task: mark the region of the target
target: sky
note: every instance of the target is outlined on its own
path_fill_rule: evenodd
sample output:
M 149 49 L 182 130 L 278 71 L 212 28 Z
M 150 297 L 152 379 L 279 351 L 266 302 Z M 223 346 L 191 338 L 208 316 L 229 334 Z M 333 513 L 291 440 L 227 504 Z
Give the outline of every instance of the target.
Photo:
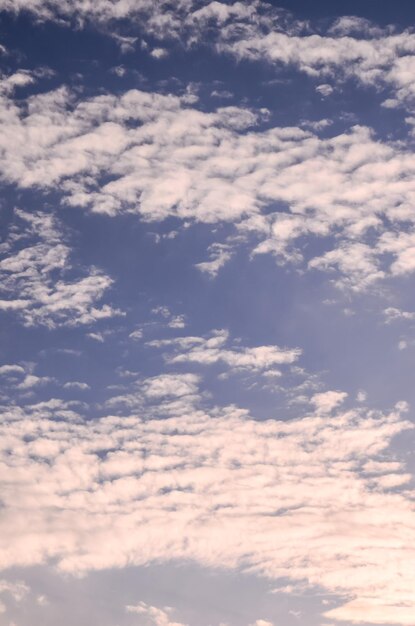
M 0 0 L 0 413 L 0 626 L 415 626 L 415 389 L 413 378 L 415 348 L 415 39 L 413 2 L 385 3 L 372 0 L 239 0 Z

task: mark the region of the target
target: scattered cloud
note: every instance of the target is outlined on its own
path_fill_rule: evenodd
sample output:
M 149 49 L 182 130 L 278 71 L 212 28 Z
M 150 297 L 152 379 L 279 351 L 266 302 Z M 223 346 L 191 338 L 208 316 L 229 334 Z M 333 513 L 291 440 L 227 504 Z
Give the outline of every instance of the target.
M 14 309 L 25 326 L 45 326 L 49 327 L 87 325 L 92 324 L 102 319 L 123 315 L 122 311 L 105 304 L 100 307 L 95 306 L 113 282 L 110 278 L 95 268 L 90 268 L 86 276 L 78 276 L 87 272 L 75 269 L 70 261 L 71 250 L 65 242 L 62 227 L 54 215 L 40 212 L 29 213 L 16 208 L 15 212 L 18 230 L 12 228 L 3 248 L 0 258 L 0 274 L 1 282 L 0 293 L 9 299 L 0 301 L 10 306 L 0 306 L 4 309 Z

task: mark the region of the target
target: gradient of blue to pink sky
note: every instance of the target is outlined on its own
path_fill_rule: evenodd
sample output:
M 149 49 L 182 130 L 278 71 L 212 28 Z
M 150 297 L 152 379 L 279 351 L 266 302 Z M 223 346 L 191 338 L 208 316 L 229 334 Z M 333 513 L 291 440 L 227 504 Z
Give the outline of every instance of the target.
M 415 626 L 414 406 L 415 304 L 415 39 L 413 2 L 263 0 L 0 0 L 0 183 L 2 188 L 0 222 L 0 626 Z

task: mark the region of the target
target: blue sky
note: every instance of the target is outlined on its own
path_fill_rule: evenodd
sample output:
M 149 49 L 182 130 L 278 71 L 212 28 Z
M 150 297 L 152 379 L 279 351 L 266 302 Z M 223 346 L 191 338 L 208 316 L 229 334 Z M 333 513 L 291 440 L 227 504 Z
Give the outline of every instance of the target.
M 0 624 L 6 626 L 243 626 L 414 626 L 414 614 L 414 365 L 415 177 L 415 40 L 413 3 L 264 1 L 147 0 L 0 0 L 0 180 L 2 188 L 0 223 L 0 465 Z

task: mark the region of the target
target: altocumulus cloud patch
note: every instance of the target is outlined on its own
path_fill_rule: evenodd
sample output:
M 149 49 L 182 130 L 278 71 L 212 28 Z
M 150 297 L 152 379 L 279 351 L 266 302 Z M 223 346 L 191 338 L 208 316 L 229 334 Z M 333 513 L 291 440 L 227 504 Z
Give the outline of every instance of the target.
M 415 306 L 412 284 L 415 266 L 414 101 L 415 37 L 408 8 L 406 23 L 388 24 L 380 6 L 376 17 L 316 6 L 289 11 L 275 2 L 104 0 L 61 2 L 53 0 L 0 0 L 0 118 L 0 182 L 2 189 L 0 260 L 0 413 L 0 623 L 9 626 L 47 626 L 98 623 L 104 626 L 273 626 L 347 624 L 412 626 L 415 613 L 413 547 L 415 536 L 412 384 Z M 95 577 L 106 577 L 111 593 L 93 591 Z

